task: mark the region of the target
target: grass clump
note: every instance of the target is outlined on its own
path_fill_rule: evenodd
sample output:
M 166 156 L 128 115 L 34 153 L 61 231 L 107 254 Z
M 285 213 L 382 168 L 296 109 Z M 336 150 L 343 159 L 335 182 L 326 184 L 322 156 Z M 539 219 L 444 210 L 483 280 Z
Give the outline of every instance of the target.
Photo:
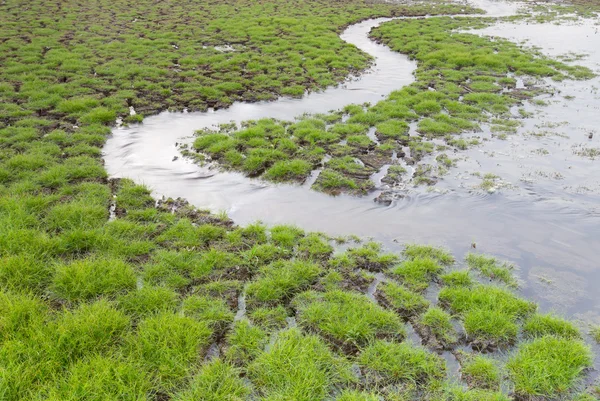
M 434 344 L 437 343 L 443 348 L 448 348 L 459 340 L 455 329 L 451 321 L 451 316 L 444 310 L 438 307 L 430 307 L 420 318 L 418 325 L 419 325 L 420 330 L 424 332 L 424 338 L 429 338 L 429 342 Z
M 309 175 L 312 170 L 312 166 L 309 162 L 299 159 L 293 159 L 295 160 L 283 161 L 278 161 L 266 171 L 263 177 L 271 181 L 278 182 L 292 181 L 297 182 L 303 181 Z
M 398 316 L 391 312 L 383 309 L 361 294 L 335 290 L 325 293 L 308 292 L 300 295 L 295 299 L 294 304 L 298 312 L 298 320 L 301 325 L 322 335 L 343 348 L 355 349 L 377 338 L 387 337 L 392 338 L 403 338 L 405 334 L 403 326 Z
M 302 261 L 279 261 L 265 267 L 260 270 L 258 278 L 249 284 L 246 290 L 249 304 L 273 304 L 290 298 L 296 293 L 305 288 L 316 280 L 323 270 L 317 265 L 313 263 Z
M 128 292 L 117 299 L 117 304 L 120 309 L 130 316 L 137 319 L 145 317 L 149 315 L 165 311 L 175 310 L 179 302 L 177 293 L 171 289 L 160 287 L 154 287 L 146 286 L 136 290 Z
M 409 290 L 403 286 L 397 284 L 393 282 L 384 282 L 380 284 L 378 294 L 379 299 L 386 305 L 394 309 L 403 317 L 407 318 L 415 316 L 424 311 L 429 305 L 429 301 L 419 294 Z
M 568 394 L 579 381 L 584 370 L 592 366 L 592 358 L 590 348 L 579 340 L 565 339 L 552 336 L 545 336 L 520 346 L 516 354 L 508 361 L 507 366 L 510 378 L 514 383 L 515 393 L 521 397 L 557 397 Z
M 101 295 L 114 295 L 135 288 L 136 282 L 135 274 L 131 266 L 118 259 L 110 258 L 90 258 L 58 266 L 52 281 L 52 287 L 54 292 L 58 297 L 72 302 L 88 300 Z
M 182 305 L 182 310 L 184 315 L 206 324 L 218 335 L 222 334 L 233 320 L 234 316 L 233 313 L 223 299 L 210 297 L 210 296 L 193 295 L 186 298 Z
M 78 401 L 89 401 L 115 399 L 126 401 L 136 401 L 145 400 L 152 386 L 150 380 L 144 372 L 130 360 L 109 356 L 94 355 L 77 363 L 70 368 L 67 375 L 52 388 L 47 396 L 51 400 Z
M 507 345 L 513 343 L 516 339 L 518 328 L 517 321 L 535 311 L 536 305 L 515 296 L 507 290 L 497 287 L 480 285 L 472 288 L 454 287 L 446 287 L 441 290 L 439 297 L 441 303 L 449 306 L 451 310 L 461 316 L 469 339 L 477 348 L 491 348 L 501 345 Z
M 578 339 L 582 337 L 577 327 L 572 323 L 551 314 L 535 314 L 528 318 L 523 325 L 523 333 L 529 338 L 542 337 L 548 335 L 569 339 Z
M 421 292 L 428 288 L 431 281 L 439 276 L 443 269 L 438 263 L 437 261 L 428 257 L 424 258 L 419 257 L 405 261 L 391 270 L 391 273 L 399 278 L 403 284 L 414 291 Z
M 344 390 L 336 399 L 336 401 L 379 401 L 380 397 L 375 393 L 369 393 L 360 391 Z
M 288 312 L 286 310 L 281 304 L 272 308 L 264 307 L 254 309 L 249 315 L 250 319 L 257 325 L 265 330 L 270 331 L 284 328 L 287 323 Z
M 448 266 L 452 265 L 455 261 L 454 257 L 447 251 L 443 249 L 427 245 L 410 244 L 405 247 L 403 251 L 403 255 L 408 259 L 427 258 L 433 259 L 437 261 L 440 265 Z
M 335 385 L 351 382 L 351 377 L 347 363 L 333 354 L 318 336 L 306 336 L 296 329 L 290 329 L 280 333 L 271 347 L 260 354 L 248 369 L 248 374 L 260 395 L 266 399 L 284 399 L 302 401 L 317 401 L 325 399 L 333 390 Z
M 394 383 L 405 384 L 427 385 L 431 381 L 444 379 L 446 366 L 443 359 L 425 349 L 410 343 L 398 343 L 376 340 L 362 350 L 357 362 L 364 368 L 367 380 L 382 385 Z
M 487 277 L 493 280 L 497 280 L 512 287 L 516 287 L 519 285 L 511 272 L 515 269 L 512 265 L 505 263 L 500 263 L 493 257 L 479 254 L 469 253 L 465 259 L 469 267 L 470 268 L 476 270 L 486 277 Z
M 595 326 L 590 329 L 590 334 L 595 341 L 599 344 L 600 344 L 600 326 Z
M 442 275 L 439 277 L 444 285 L 452 287 L 456 286 L 461 287 L 470 287 L 475 283 L 468 271 L 464 270 L 456 270 L 449 272 Z
M 195 400 L 212 401 L 220 401 L 224 400 L 231 401 L 242 401 L 247 399 L 251 392 L 250 388 L 240 377 L 240 371 L 226 362 L 220 359 L 216 359 L 203 366 L 200 370 L 193 378 L 187 390 L 175 395 L 174 401 L 191 401 Z
M 497 363 L 497 362 L 490 358 L 481 355 L 473 354 L 461 354 L 460 361 L 462 378 L 465 379 L 470 388 L 475 388 L 498 391 L 500 387 L 502 375 Z
M 165 312 L 142 320 L 137 327 L 137 333 L 129 338 L 129 347 L 131 356 L 141 362 L 150 375 L 159 385 L 161 390 L 171 390 L 180 385 L 182 381 L 199 363 L 202 353 L 208 347 L 212 332 L 206 323 L 196 321 L 190 318 L 169 312 Z
M 239 366 L 245 366 L 260 354 L 266 344 L 268 339 L 264 330 L 257 326 L 253 326 L 247 319 L 241 319 L 235 323 L 233 328 L 227 337 L 228 348 L 225 353 L 226 359 Z

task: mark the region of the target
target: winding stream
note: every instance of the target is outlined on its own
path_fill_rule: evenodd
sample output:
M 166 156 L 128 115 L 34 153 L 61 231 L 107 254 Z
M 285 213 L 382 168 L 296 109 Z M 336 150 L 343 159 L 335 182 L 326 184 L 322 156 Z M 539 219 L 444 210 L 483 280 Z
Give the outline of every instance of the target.
M 342 39 L 374 57 L 375 63 L 370 71 L 340 86 L 307 95 L 301 99 L 282 98 L 274 102 L 236 103 L 227 109 L 192 113 L 164 113 L 144 119 L 142 124 L 116 128 L 103 149 L 106 168 L 111 176 L 130 178 L 151 188 L 155 196 L 182 197 L 199 207 L 226 212 L 236 223 L 243 224 L 259 220 L 269 224 L 295 224 L 307 230 L 321 231 L 334 235 L 355 234 L 381 241 L 393 250 L 398 249 L 397 243 L 415 242 L 445 245 L 460 258 L 476 242 L 477 249 L 511 261 L 521 267 L 518 274 L 523 283 L 524 293 L 542 304 L 545 309 L 553 308 L 600 323 L 600 293 L 594 284 L 600 283 L 599 252 L 600 247 L 599 198 L 592 185 L 600 185 L 600 167 L 591 160 L 574 160 L 563 182 L 537 180 L 533 183 L 523 180 L 523 165 L 564 166 L 573 145 L 582 141 L 580 126 L 582 115 L 587 125 L 600 127 L 599 98 L 592 88 L 600 85 L 600 80 L 559 83 L 562 92 L 576 94 L 575 104 L 558 98 L 545 111 L 550 119 L 567 120 L 569 129 L 562 126 L 572 142 L 550 137 L 522 140 L 518 135 L 507 141 L 495 141 L 465 153 L 467 158 L 443 184 L 452 189 L 449 193 L 416 192 L 387 206 L 376 205 L 372 200 L 377 194 L 361 198 L 343 195 L 335 198 L 309 190 L 308 186 L 276 185 L 246 178 L 238 173 L 222 172 L 193 164 L 180 157 L 176 144 L 188 141 L 195 130 L 233 121 L 238 122 L 266 117 L 290 120 L 303 113 L 326 112 L 353 103 L 376 102 L 391 92 L 413 82 L 416 62 L 368 39 L 369 30 L 392 18 L 377 18 L 352 25 L 341 34 Z M 597 70 L 600 62 L 600 35 L 590 38 L 594 25 L 580 25 L 566 30 L 553 45 L 557 54 L 571 50 L 572 40 L 579 40 L 576 51 L 591 53 L 587 65 Z M 493 172 L 501 165 L 499 175 L 508 175 L 521 185 L 515 191 L 500 191 L 492 195 L 472 190 L 466 185 L 469 169 L 483 165 Z M 551 24 L 530 25 L 508 24 L 503 27 L 494 26 L 482 32 L 520 40 L 527 39 L 544 48 L 547 32 L 541 26 L 557 27 Z M 515 14 L 518 4 L 479 0 L 470 3 L 488 11 L 488 16 L 500 17 Z M 553 151 L 548 159 L 532 158 L 530 150 L 541 148 L 540 142 Z M 565 185 L 593 187 L 591 193 L 574 191 L 563 197 Z M 537 117 L 525 121 L 525 129 L 534 129 L 540 122 Z M 600 131 L 594 141 L 598 147 Z

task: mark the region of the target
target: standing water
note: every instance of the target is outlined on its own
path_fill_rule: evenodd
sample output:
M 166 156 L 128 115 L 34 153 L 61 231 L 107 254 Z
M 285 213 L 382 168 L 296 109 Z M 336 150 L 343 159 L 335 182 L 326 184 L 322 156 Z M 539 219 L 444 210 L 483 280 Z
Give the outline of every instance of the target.
M 506 141 L 489 141 L 479 148 L 466 152 L 467 159 L 454 171 L 461 171 L 444 182 L 446 193 L 416 192 L 387 206 L 376 205 L 372 200 L 377 194 L 361 198 L 344 195 L 333 197 L 309 190 L 308 186 L 273 184 L 247 178 L 242 175 L 195 165 L 181 158 L 176 143 L 189 142 L 194 131 L 233 121 L 237 122 L 268 117 L 289 120 L 304 113 L 326 112 L 353 103 L 377 102 L 391 92 L 413 82 L 416 63 L 368 39 L 368 31 L 391 18 L 377 18 L 352 25 L 342 33 L 341 38 L 374 57 L 374 65 L 367 73 L 341 86 L 310 94 L 300 99 L 282 98 L 274 102 L 236 103 L 227 109 L 192 113 L 164 113 L 144 119 L 144 124 L 115 128 L 104 149 L 106 168 L 111 176 L 130 178 L 151 188 L 155 196 L 182 197 L 199 207 L 226 212 L 237 224 L 244 224 L 258 220 L 271 224 L 295 224 L 307 230 L 322 231 L 332 235 L 356 234 L 383 242 L 393 251 L 398 243 L 413 242 L 444 245 L 460 257 L 476 243 L 477 249 L 511 261 L 520 266 L 524 293 L 546 307 L 600 322 L 600 292 L 594 290 L 594 283 L 600 283 L 600 271 L 597 260 L 600 231 L 598 203 L 600 168 L 592 161 L 574 157 L 573 153 L 582 139 L 582 129 L 600 127 L 599 96 L 591 87 L 600 87 L 600 81 L 552 83 L 562 94 L 552 98 L 544 117 L 526 120 L 523 132 L 541 130 L 538 126 L 548 120 L 547 132 L 560 127 L 561 136 L 517 135 Z M 550 33 L 558 27 L 552 24 L 503 24 L 478 32 L 521 41 L 525 39 L 554 55 L 575 51 L 590 54 L 589 59 L 577 61 L 597 71 L 600 60 L 600 35 L 595 35 L 593 25 L 573 25 L 553 37 Z M 472 190 L 467 179 L 475 168 L 505 177 L 515 185 L 513 189 L 490 194 Z M 514 3 L 479 0 L 472 3 L 496 17 L 515 14 L 517 7 Z M 563 169 L 562 180 L 551 179 L 555 169 Z M 598 144 L 600 132 L 593 141 Z

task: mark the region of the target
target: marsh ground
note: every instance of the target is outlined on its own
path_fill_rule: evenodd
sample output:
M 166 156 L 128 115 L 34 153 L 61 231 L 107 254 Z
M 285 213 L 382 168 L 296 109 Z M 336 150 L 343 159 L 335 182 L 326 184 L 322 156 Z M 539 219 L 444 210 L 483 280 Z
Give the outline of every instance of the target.
M 413 245 L 403 247 L 403 252 L 387 253 L 379 244 L 350 237 L 336 238 L 289 225 L 236 224 L 228 216 L 198 209 L 183 200 L 155 201 L 149 189 L 131 180 L 109 180 L 99 152 L 116 118 L 130 124 L 162 109 L 191 110 L 230 106 L 234 101 L 271 100 L 282 94 L 292 96 L 337 83 L 368 66 L 369 57 L 337 37 L 344 27 L 363 19 L 381 16 L 439 14 L 474 11 L 462 5 L 438 3 L 399 4 L 301 1 L 292 9 L 283 1 L 238 1 L 155 3 L 3 2 L 1 15 L 0 238 L 0 400 L 31 400 L 410 400 L 594 399 L 599 391 L 592 382 L 593 357 L 587 327 L 580 328 L 559 316 L 544 314 L 533 301 L 525 299 L 512 266 L 487 256 L 456 257 L 442 248 Z M 399 110 L 408 118 L 420 112 L 421 130 L 466 128 L 471 116 L 443 117 L 439 104 L 407 92 Z M 537 59 L 508 42 L 500 42 L 531 75 L 585 78 L 588 71 L 546 59 Z M 394 42 L 394 37 L 424 31 L 425 45 L 456 40 L 447 31 L 438 37 L 431 29 L 436 19 L 401 24 L 394 22 L 381 26 L 381 40 L 400 51 L 407 41 Z M 481 109 L 504 113 L 511 98 L 492 96 L 490 79 L 471 89 L 484 94 L 467 97 Z M 269 177 L 296 177 L 306 173 L 305 161 L 320 156 L 318 148 L 302 145 L 300 161 L 272 170 Z M 337 122 L 331 115 L 310 123 L 305 138 L 316 143 L 329 137 L 322 121 Z M 456 111 L 477 114 L 477 109 L 464 108 L 443 79 L 435 81 L 447 89 L 444 107 L 457 106 Z M 331 170 L 357 173 L 343 151 Z M 470 52 L 469 43 L 490 44 L 472 34 L 459 34 L 460 46 Z M 257 173 L 275 153 L 263 150 L 253 155 Z M 379 127 L 379 135 L 394 135 L 405 128 L 401 121 Z M 250 147 L 264 148 L 264 138 L 251 134 L 239 139 L 255 140 Z M 349 145 L 360 147 L 366 143 L 363 137 L 346 139 Z M 268 135 L 281 133 L 281 123 L 269 124 Z M 350 107 L 347 114 L 369 115 L 369 111 Z M 443 19 L 446 24 L 480 24 Z M 498 99 L 498 104 L 488 104 L 480 98 Z M 496 58 L 488 47 L 489 67 Z M 441 64 L 433 62 L 420 75 Z

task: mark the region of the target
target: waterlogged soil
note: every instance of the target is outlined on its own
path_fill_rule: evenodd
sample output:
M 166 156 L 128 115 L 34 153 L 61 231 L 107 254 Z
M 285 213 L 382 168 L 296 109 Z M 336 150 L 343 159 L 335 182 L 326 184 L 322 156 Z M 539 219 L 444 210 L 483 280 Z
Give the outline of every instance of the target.
M 191 142 L 193 131 L 226 123 L 269 118 L 289 120 L 305 113 L 322 113 L 352 104 L 373 103 L 412 82 L 416 62 L 368 39 L 369 30 L 390 19 L 374 19 L 350 26 L 339 36 L 374 57 L 373 69 L 341 86 L 308 94 L 301 99 L 282 98 L 274 102 L 254 103 L 234 103 L 230 108 L 202 113 L 164 113 L 145 119 L 143 124 L 117 128 L 104 148 L 106 167 L 111 175 L 131 178 L 148 186 L 157 196 L 182 197 L 198 206 L 225 212 L 237 223 L 246 224 L 259 220 L 269 224 L 287 223 L 335 235 L 355 234 L 376 239 L 394 250 L 396 243 L 423 242 L 445 245 L 460 255 L 473 248 L 510 260 L 520 267 L 518 274 L 524 292 L 549 308 L 573 315 L 582 314 L 600 320 L 600 293 L 594 290 L 594 283 L 600 282 L 596 245 L 600 240 L 600 226 L 598 222 L 599 164 L 595 161 L 600 144 L 598 79 L 556 82 L 549 79 L 536 82 L 549 93 L 510 111 L 519 118 L 514 130 L 497 131 L 483 124 L 481 132 L 462 136 L 475 138 L 482 144 L 449 154 L 456 166 L 437 178 L 436 186 L 423 188 L 405 184 L 391 188 L 383 179 L 386 171 L 373 175 L 375 190 L 362 198 L 342 194 L 334 197 L 308 190 L 318 176 L 318 170 L 302 185 L 274 184 L 245 177 L 241 173 L 225 172 L 208 165 L 198 166 L 181 157 L 179 146 Z M 593 19 L 564 25 L 503 22 L 476 32 L 482 35 L 500 36 L 528 46 L 538 46 L 542 52 L 565 62 L 598 70 L 600 39 Z M 489 15 L 499 17 L 516 14 L 519 4 L 499 2 L 475 2 L 474 6 L 487 10 Z M 382 194 L 387 201 L 385 206 L 372 201 Z M 517 79 L 517 88 L 525 83 Z

